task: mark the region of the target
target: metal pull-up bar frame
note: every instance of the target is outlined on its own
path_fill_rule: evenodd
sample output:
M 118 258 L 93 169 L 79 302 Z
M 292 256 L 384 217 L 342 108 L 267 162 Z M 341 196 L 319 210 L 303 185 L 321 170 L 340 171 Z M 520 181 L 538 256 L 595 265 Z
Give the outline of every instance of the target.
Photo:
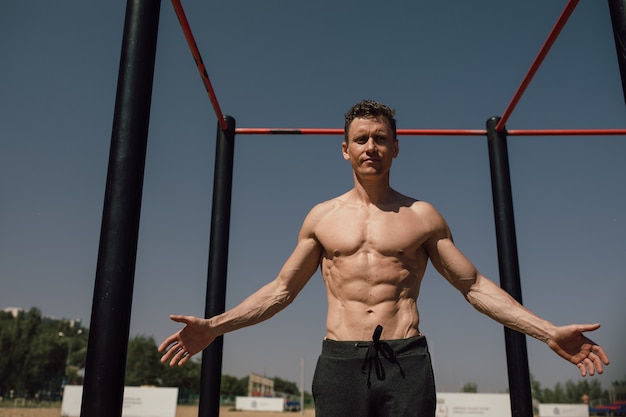
M 496 127 L 496 131 L 501 132 L 523 95 L 541 65 L 579 2 L 579 0 L 569 0 L 540 50 L 503 113 Z M 227 126 L 217 98 L 208 75 L 180 0 L 171 0 L 183 32 L 216 115 L 220 128 L 226 130 Z M 626 135 L 626 129 L 558 129 L 524 130 L 507 130 L 507 135 L 524 136 L 587 136 Z M 234 133 L 244 135 L 343 135 L 343 129 L 329 128 L 237 128 Z M 487 136 L 487 130 L 465 129 L 397 129 L 397 135 L 402 136 Z M 616 6 L 612 6 L 612 17 L 617 14 L 613 10 Z M 615 3 L 622 0 L 611 0 Z M 614 17 L 614 21 L 619 20 Z
M 81 417 L 121 417 L 124 385 L 124 374 L 129 331 L 144 168 L 160 6 L 160 0 L 127 0 L 127 4 L 112 135 L 88 347 L 81 413 Z M 521 303 L 520 284 L 506 140 L 508 135 L 626 135 L 626 129 L 548 130 L 506 130 L 505 125 L 543 59 L 578 2 L 569 0 L 551 33 L 501 118 L 489 118 L 484 130 L 398 129 L 398 135 L 459 136 L 487 136 L 489 148 L 498 255 L 502 287 Z M 230 205 L 235 134 L 280 134 L 343 135 L 343 129 L 298 129 L 236 128 L 234 119 L 223 114 L 179 0 L 171 0 L 217 117 L 218 125 L 208 276 L 206 314 L 218 314 L 224 309 Z M 505 328 L 511 407 L 513 417 L 532 417 L 532 410 L 525 336 Z M 219 395 L 221 371 L 222 345 L 218 342 L 204 351 L 199 416 L 204 417 L 219 415 Z M 623 86 L 626 100 L 626 29 L 626 0 L 608 0 Z

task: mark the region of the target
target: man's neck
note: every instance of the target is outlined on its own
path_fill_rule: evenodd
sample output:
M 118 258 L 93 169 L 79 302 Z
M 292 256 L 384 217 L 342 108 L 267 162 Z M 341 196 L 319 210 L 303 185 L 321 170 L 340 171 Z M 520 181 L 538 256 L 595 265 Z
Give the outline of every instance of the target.
M 390 201 L 395 193 L 389 184 L 389 178 L 388 176 L 376 178 L 362 178 L 355 175 L 354 188 L 354 197 L 363 203 L 376 205 Z

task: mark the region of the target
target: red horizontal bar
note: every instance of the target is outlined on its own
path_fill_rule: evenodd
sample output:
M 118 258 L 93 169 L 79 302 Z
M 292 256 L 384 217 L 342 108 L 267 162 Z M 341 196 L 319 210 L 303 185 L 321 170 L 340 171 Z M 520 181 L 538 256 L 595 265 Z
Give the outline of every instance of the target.
M 555 130 L 508 130 L 505 132 L 509 135 L 526 136 L 583 136 L 622 135 L 626 135 L 626 129 L 557 129 Z
M 549 129 L 527 130 L 516 129 L 506 131 L 507 135 L 514 136 L 591 136 L 626 135 L 626 129 Z M 331 135 L 342 136 L 344 133 L 344 129 L 332 128 L 236 128 L 235 133 L 239 134 L 262 135 Z M 486 130 L 467 130 L 445 129 L 397 129 L 397 136 L 486 136 Z
M 257 134 L 268 135 L 272 134 L 315 135 L 344 135 L 344 129 L 322 128 L 296 128 L 292 129 L 286 128 L 236 128 L 235 134 Z M 477 136 L 482 135 L 486 135 L 486 130 L 465 130 L 443 129 L 397 129 L 397 135 L 402 136 L 465 136 L 472 135 Z
M 446 129 L 398 129 L 396 134 L 406 136 L 410 135 L 423 136 L 421 135 L 430 136 L 485 136 L 488 132 L 485 130 L 468 130 Z
M 235 134 L 250 134 L 269 135 L 273 134 L 296 135 L 344 135 L 344 129 L 337 129 L 299 128 L 235 128 Z

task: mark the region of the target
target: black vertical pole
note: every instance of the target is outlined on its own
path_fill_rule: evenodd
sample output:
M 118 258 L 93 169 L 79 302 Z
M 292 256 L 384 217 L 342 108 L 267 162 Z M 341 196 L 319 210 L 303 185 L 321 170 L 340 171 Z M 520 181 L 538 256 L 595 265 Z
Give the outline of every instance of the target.
M 108 417 L 121 416 L 122 411 L 125 369 L 130 319 L 143 181 L 158 27 L 161 0 L 129 0 L 127 4 L 113 124 L 98 257 L 92 308 L 81 413 L 81 417 Z
M 487 133 L 490 162 L 493 202 L 497 241 L 501 287 L 520 303 L 522 302 L 520 277 L 513 209 L 512 192 L 508 156 L 506 131 L 496 132 L 495 128 L 501 118 L 492 117 L 487 122 Z M 526 342 L 525 335 L 505 327 L 505 338 L 508 374 L 511 401 L 512 417 L 533 417 L 531 391 Z
M 626 100 L 626 0 L 608 0 L 616 49 L 622 84 L 623 91 L 625 102 Z
M 222 131 L 218 122 L 215 160 L 213 197 L 206 300 L 205 317 L 211 317 L 224 312 L 225 308 L 229 237 L 235 133 L 235 120 L 229 116 L 224 116 L 228 127 L 227 131 Z M 201 386 L 201 393 L 199 405 L 199 417 L 212 417 L 219 416 L 223 342 L 223 337 L 219 337 L 202 353 Z

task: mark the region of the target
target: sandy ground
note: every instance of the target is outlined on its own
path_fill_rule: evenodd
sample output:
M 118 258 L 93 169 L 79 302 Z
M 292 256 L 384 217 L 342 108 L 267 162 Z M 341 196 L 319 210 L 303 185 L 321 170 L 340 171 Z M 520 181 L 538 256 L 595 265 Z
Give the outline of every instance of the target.
M 0 407 L 0 417 L 60 417 L 60 408 L 6 408 Z M 303 415 L 299 412 L 261 412 L 263 411 L 250 412 L 231 410 L 228 408 L 222 408 L 220 411 L 220 417 L 228 416 L 233 417 L 300 417 Z M 195 406 L 177 406 L 176 417 L 198 417 L 198 408 Z M 314 409 L 306 409 L 304 415 L 306 417 L 315 417 Z

